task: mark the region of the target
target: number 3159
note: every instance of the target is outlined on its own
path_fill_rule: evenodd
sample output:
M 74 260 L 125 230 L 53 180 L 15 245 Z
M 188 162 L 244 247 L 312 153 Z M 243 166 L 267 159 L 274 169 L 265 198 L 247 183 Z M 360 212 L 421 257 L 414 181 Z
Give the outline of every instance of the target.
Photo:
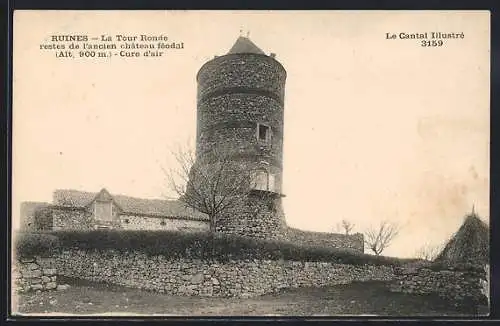
M 421 42 L 421 46 L 424 47 L 438 47 L 443 45 L 444 44 L 443 40 L 422 40 Z

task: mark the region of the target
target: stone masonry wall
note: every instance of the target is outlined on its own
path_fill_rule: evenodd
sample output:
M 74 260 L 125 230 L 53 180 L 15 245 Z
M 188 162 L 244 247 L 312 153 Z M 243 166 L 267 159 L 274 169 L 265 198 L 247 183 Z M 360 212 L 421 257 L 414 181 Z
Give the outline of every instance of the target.
M 247 196 L 241 204 L 229 210 L 222 216 L 218 220 L 216 226 L 217 232 L 227 233 L 263 239 L 271 239 L 282 240 L 286 239 L 286 223 L 282 205 L 281 198 L 269 196 L 257 192 Z
M 287 234 L 288 240 L 294 242 L 307 245 L 314 245 L 325 246 L 335 248 L 346 248 L 355 250 L 359 252 L 364 252 L 364 239 L 362 234 L 358 233 L 350 235 L 322 232 L 305 231 L 288 227 Z
M 458 305 L 464 304 L 469 305 L 472 303 L 484 302 L 488 300 L 482 292 L 482 279 L 486 277 L 482 271 L 441 270 L 436 271 L 426 268 L 421 268 L 417 269 L 395 269 L 395 279 L 390 286 L 391 292 L 398 292 L 414 294 L 433 294 L 450 301 L 454 302 Z
M 23 258 L 14 261 L 12 265 L 12 278 L 14 290 L 18 292 L 41 291 L 57 289 L 57 270 L 55 269 L 53 264 L 54 260 L 49 258 Z
M 131 230 L 176 230 L 189 232 L 194 231 L 198 231 L 209 230 L 209 220 L 186 219 L 126 214 L 119 214 L 112 221 L 108 222 L 109 226 L 115 228 Z M 96 221 L 91 211 L 82 208 L 78 208 L 58 206 L 52 206 L 44 208 L 52 220 L 51 229 L 56 230 L 87 230 L 94 229 L 95 224 L 104 224 L 104 221 Z M 37 229 L 41 229 L 41 225 L 37 225 Z
M 217 231 L 253 237 L 271 239 L 281 239 L 285 236 L 284 231 L 285 226 L 283 210 L 281 206 L 282 179 L 284 96 L 286 77 L 286 71 L 280 63 L 271 57 L 264 55 L 244 53 L 246 54 L 231 54 L 216 58 L 204 64 L 198 72 L 196 161 L 200 164 L 211 164 L 214 148 L 218 151 L 216 157 L 221 155 L 230 157 L 232 161 L 244 165 L 246 171 L 265 170 L 274 182 L 267 190 L 277 195 L 275 199 L 259 198 L 253 194 L 241 202 L 240 206 L 220 217 L 217 223 Z M 268 128 L 264 139 L 259 137 L 259 129 L 261 125 Z
M 121 228 L 125 230 L 176 230 L 189 232 L 192 231 L 198 231 L 209 230 L 209 221 L 199 221 L 195 220 L 179 219 L 156 217 L 140 216 L 136 215 L 120 214 Z
M 198 98 L 200 99 L 210 93 L 223 88 L 240 87 L 257 89 L 261 89 L 277 95 L 282 98 L 284 97 L 284 82 L 286 78 L 286 72 L 282 65 L 274 59 L 265 55 L 253 54 L 231 54 L 215 58 L 208 62 L 201 67 L 198 73 L 197 80 L 200 86 L 198 89 Z
M 22 202 L 20 206 L 20 229 L 24 231 L 30 231 L 36 229 L 35 218 L 35 212 L 44 208 L 50 205 L 49 203 L 39 202 Z
M 269 121 L 278 122 L 274 124 L 278 129 L 277 131 L 282 135 L 283 104 L 271 97 L 260 94 L 235 93 L 229 94 L 222 94 L 207 98 L 198 103 L 198 120 L 201 121 L 203 126 L 207 127 L 231 121 L 246 121 L 259 122 L 264 116 Z M 240 110 L 245 107 L 248 110 Z
M 230 261 L 226 262 L 182 259 L 168 259 L 162 256 L 148 257 L 142 254 L 134 252 L 122 253 L 110 250 L 104 251 L 88 251 L 73 249 L 64 251 L 55 258 L 59 274 L 94 281 L 103 281 L 130 287 L 156 291 L 174 295 L 189 295 L 229 297 L 251 297 L 273 292 L 286 288 L 292 288 L 310 286 L 323 286 L 349 283 L 353 281 L 384 280 L 390 280 L 394 277 L 392 268 L 387 266 L 357 266 L 316 262 L 277 261 L 263 260 Z
M 53 220 L 53 230 L 84 230 L 92 228 L 93 223 L 92 213 L 84 209 L 75 208 L 67 207 L 61 207 L 55 206 L 51 208 Z
M 197 156 L 201 157 L 216 147 L 229 149 L 233 155 L 245 155 L 244 160 L 251 160 L 255 157 L 263 158 L 278 169 L 282 169 L 283 137 L 283 120 L 284 110 L 282 104 L 270 97 L 259 94 L 223 94 L 208 98 L 198 104 L 198 123 Z M 258 123 L 263 123 L 270 127 L 271 136 L 269 143 L 263 143 L 257 139 L 257 129 Z

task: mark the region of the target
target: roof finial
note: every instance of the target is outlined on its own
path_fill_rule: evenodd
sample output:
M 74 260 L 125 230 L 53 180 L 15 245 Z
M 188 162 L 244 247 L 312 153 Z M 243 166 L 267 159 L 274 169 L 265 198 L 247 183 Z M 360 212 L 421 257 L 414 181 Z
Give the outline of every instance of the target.
M 246 37 L 249 38 L 250 34 L 250 31 L 247 31 L 247 33 Z
M 239 31 L 240 36 L 243 36 L 243 30 L 241 27 Z
M 475 215 L 475 205 L 473 202 L 472 209 L 472 215 Z

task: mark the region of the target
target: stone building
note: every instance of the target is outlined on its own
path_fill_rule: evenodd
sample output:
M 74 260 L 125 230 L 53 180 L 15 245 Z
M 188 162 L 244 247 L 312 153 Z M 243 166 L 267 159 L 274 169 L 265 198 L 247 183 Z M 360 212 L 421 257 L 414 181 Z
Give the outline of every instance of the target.
M 233 162 L 252 172 L 251 180 L 252 190 L 244 194 L 240 205 L 218 216 L 217 231 L 268 239 L 278 239 L 286 237 L 286 224 L 282 206 L 283 134 L 284 101 L 286 72 L 284 68 L 275 58 L 275 54 L 267 55 L 246 37 L 239 37 L 226 55 L 216 57 L 203 65 L 197 75 L 198 90 L 197 97 L 197 127 L 196 158 L 197 164 L 210 164 L 211 151 L 217 148 L 224 157 L 230 156 Z
M 209 229 L 209 223 L 206 215 L 186 207 L 180 202 L 167 200 L 138 198 L 120 195 L 111 195 L 105 188 L 96 193 L 73 190 L 56 190 L 53 194 L 53 203 L 27 202 L 21 204 L 21 230 L 81 230 L 101 228 L 109 228 L 129 230 L 164 230 L 197 231 L 205 231 Z

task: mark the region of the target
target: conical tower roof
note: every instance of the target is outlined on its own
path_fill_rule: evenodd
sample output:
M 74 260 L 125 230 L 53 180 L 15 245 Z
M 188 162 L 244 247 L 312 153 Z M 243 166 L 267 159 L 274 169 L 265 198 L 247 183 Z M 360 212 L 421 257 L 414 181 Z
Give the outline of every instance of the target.
M 266 54 L 248 38 L 246 37 L 240 36 L 229 51 L 228 54 L 248 53 L 261 54 Z

